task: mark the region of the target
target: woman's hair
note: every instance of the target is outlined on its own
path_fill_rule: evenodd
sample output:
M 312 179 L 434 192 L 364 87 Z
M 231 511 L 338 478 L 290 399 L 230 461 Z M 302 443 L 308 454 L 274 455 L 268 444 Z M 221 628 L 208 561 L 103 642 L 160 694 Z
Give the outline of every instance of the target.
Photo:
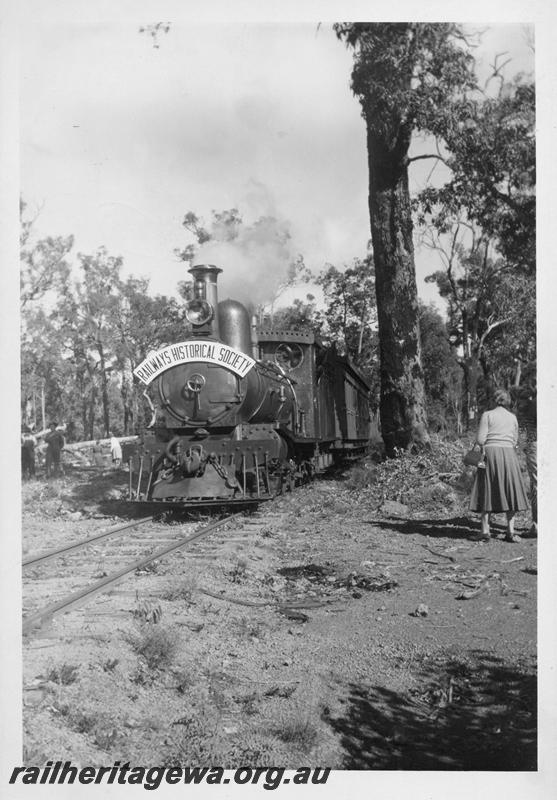
M 494 394 L 494 401 L 497 406 L 503 406 L 507 409 L 511 404 L 511 400 L 510 396 L 508 392 L 502 389 L 497 389 Z

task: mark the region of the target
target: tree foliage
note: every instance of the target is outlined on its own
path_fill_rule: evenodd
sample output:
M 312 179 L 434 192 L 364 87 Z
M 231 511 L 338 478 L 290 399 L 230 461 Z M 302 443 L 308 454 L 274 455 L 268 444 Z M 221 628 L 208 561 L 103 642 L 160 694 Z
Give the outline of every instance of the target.
M 320 330 L 319 320 L 315 297 L 310 293 L 306 295 L 305 300 L 299 298 L 295 298 L 292 303 L 284 307 L 280 307 L 273 313 L 272 322 L 273 327 L 280 330 L 297 330 L 309 328 Z
M 446 323 L 434 305 L 420 302 L 420 334 L 429 428 L 438 432 L 460 431 L 462 426 L 462 372 L 453 346 L 451 346 Z
M 533 82 L 523 75 L 508 83 L 498 74 L 499 89 L 494 95 L 483 92 L 455 101 L 453 116 L 448 108 L 439 117 L 437 132 L 444 140 L 448 153 L 443 159 L 450 170 L 449 178 L 442 187 L 429 186 L 418 195 L 415 206 L 424 241 L 443 257 L 444 266 L 429 277 L 448 301 L 449 323 L 453 342 L 461 348 L 461 364 L 464 375 L 466 412 L 469 423 L 475 420 L 478 410 L 478 396 L 489 398 L 494 385 L 518 386 L 524 369 L 531 370 L 535 362 L 535 96 Z
M 316 314 L 316 323 L 321 336 L 328 341 L 335 344 L 340 353 L 348 356 L 371 384 L 373 396 L 377 399 L 379 391 L 377 313 L 374 298 L 375 277 L 372 256 L 361 259 L 355 258 L 351 265 L 342 270 L 328 263 L 315 278 L 315 282 L 323 291 L 325 308 Z
M 449 179 L 442 187 L 429 186 L 419 195 L 417 205 L 421 221 L 431 220 L 439 231 L 450 230 L 455 220 L 464 216 L 481 228 L 485 236 L 494 242 L 507 264 L 533 276 L 535 270 L 535 219 L 536 213 L 535 190 L 535 89 L 533 80 L 520 74 L 512 82 L 502 82 L 496 96 L 478 92 L 459 99 L 440 114 L 434 132 L 444 141 L 448 151 L 443 160 L 452 173 Z
M 23 227 L 22 267 L 25 277 L 22 293 L 22 403 L 24 420 L 39 428 L 53 419 L 67 423 L 70 438 L 89 439 L 115 431 L 123 435 L 132 432 L 144 419 L 144 403 L 140 389 L 133 377 L 133 369 L 152 349 L 186 337 L 189 326 L 184 318 L 182 306 L 173 298 L 148 295 L 148 280 L 122 276 L 122 258 L 111 256 L 104 247 L 91 254 L 78 253 L 72 264 L 70 259 L 71 237 L 62 240 L 68 245 L 54 252 L 65 255 L 55 260 L 54 279 L 44 283 L 35 292 L 28 289 L 39 284 L 28 280 L 29 265 L 41 264 L 49 239 L 41 239 L 34 243 L 32 224 Z
M 21 228 L 20 243 L 20 297 L 22 312 L 25 313 L 26 306 L 34 301 L 40 300 L 50 291 L 63 293 L 67 284 L 70 268 L 67 257 L 73 246 L 73 237 L 47 237 L 33 242 L 31 235 L 34 219 L 29 217 L 26 212 L 28 206 L 21 200 L 20 205 Z
M 352 89 L 361 101 L 363 115 L 370 130 L 390 150 L 398 150 L 403 158 L 407 157 L 408 146 L 414 130 L 439 135 L 439 118 L 461 93 L 474 90 L 477 86 L 473 56 L 468 48 L 461 26 L 451 23 L 340 23 L 334 26 L 337 35 L 354 49 L 354 66 L 352 74 Z

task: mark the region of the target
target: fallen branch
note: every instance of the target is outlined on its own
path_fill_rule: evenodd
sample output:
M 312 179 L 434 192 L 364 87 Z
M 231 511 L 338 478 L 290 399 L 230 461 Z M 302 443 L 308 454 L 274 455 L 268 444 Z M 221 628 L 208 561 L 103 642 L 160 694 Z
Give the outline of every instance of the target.
M 479 595 L 485 588 L 485 583 L 474 591 L 467 592 L 463 592 L 456 596 L 456 600 L 465 600 L 472 599 Z
M 471 589 L 476 589 L 478 585 L 477 583 L 473 584 L 463 581 L 456 579 L 452 579 L 452 582 L 455 583 L 459 584 Z M 451 580 L 450 577 L 449 580 Z
M 486 588 L 489 581 L 492 577 L 498 578 L 501 580 L 500 576 L 496 571 L 486 577 L 476 589 L 472 591 L 468 592 L 463 592 L 456 596 L 456 599 L 461 600 L 467 600 L 472 599 L 478 596 Z
M 198 591 L 206 596 L 234 604 L 249 607 L 273 607 L 281 610 L 306 608 L 307 609 L 325 607 L 336 600 L 315 601 L 317 600 L 298 601 L 290 603 L 282 603 L 275 601 L 252 601 L 239 599 L 212 592 L 201 587 Z
M 454 563 L 458 560 L 453 556 L 433 550 L 425 545 L 421 545 L 423 548 L 427 550 L 434 555 L 447 559 Z

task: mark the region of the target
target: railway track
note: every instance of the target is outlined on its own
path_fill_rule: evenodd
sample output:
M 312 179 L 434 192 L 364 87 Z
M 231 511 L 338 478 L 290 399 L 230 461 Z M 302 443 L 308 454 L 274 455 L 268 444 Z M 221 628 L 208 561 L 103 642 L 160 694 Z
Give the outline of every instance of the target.
M 83 605 L 97 595 L 110 591 L 120 582 L 138 571 L 143 570 L 166 556 L 208 536 L 217 529 L 221 528 L 234 519 L 243 516 L 243 512 L 238 512 L 222 518 L 202 527 L 189 535 L 176 537 L 163 540 L 165 546 L 152 550 L 153 543 L 162 543 L 160 538 L 155 539 L 143 535 L 139 542 L 124 542 L 120 549 L 137 551 L 137 545 L 150 548 L 150 552 L 118 569 L 104 575 L 93 583 L 89 583 L 44 605 L 35 608 L 24 616 L 22 626 L 23 634 L 30 634 L 55 617 Z M 30 582 L 37 578 L 36 570 L 47 562 L 59 559 L 65 559 L 67 555 L 93 548 L 104 540 L 115 538 L 153 521 L 152 516 L 114 526 L 88 538 L 74 541 L 44 552 L 27 556 L 22 563 L 23 569 L 29 572 L 33 570 L 34 574 Z M 49 592 L 59 583 L 75 582 L 76 575 L 67 570 L 65 581 L 43 579 Z M 96 556 L 92 555 L 86 562 L 90 568 Z M 110 557 L 120 558 L 122 554 L 117 552 Z M 155 535 L 160 537 L 160 532 L 155 529 Z M 103 563 L 106 556 L 101 555 Z M 66 561 L 63 566 L 69 567 Z

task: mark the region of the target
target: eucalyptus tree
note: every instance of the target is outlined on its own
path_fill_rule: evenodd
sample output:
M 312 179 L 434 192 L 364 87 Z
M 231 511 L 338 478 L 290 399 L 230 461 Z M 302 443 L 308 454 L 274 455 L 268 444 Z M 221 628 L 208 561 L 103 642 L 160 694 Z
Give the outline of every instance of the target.
M 35 223 L 40 211 L 31 216 L 27 203 L 20 199 L 20 301 L 21 355 L 21 395 L 23 416 L 25 423 L 45 427 L 48 420 L 59 413 L 62 399 L 67 399 L 64 365 L 60 364 L 60 347 L 55 326 L 51 325 L 48 309 L 60 294 L 66 293 L 71 268 L 69 259 L 73 244 L 73 236 L 37 237 Z M 37 408 L 40 404 L 40 415 Z
M 23 316 L 26 309 L 35 301 L 41 300 L 50 292 L 65 291 L 71 270 L 68 258 L 74 242 L 73 236 L 44 237 L 39 239 L 35 237 L 33 228 L 36 218 L 29 217 L 27 210 L 27 204 L 21 199 L 20 204 L 20 305 Z
M 507 264 L 518 272 L 534 277 L 536 265 L 536 196 L 535 86 L 531 76 L 520 74 L 510 81 L 500 81 L 497 92 L 490 91 L 490 85 L 498 70 L 494 64 L 494 72 L 482 90 L 466 97 L 437 118 L 436 134 L 445 141 L 447 150 L 438 156 L 450 170 L 449 178 L 439 187 L 430 185 L 421 192 L 416 203 L 421 222 L 430 221 L 441 232 L 448 229 L 465 214 L 469 222 L 478 226 L 495 245 Z
M 133 369 L 153 350 L 170 343 L 183 340 L 191 331 L 191 326 L 185 318 L 185 307 L 174 298 L 161 295 L 149 296 L 149 279 L 130 276 L 120 284 L 120 303 L 114 307 L 112 317 L 113 333 L 113 345 L 120 378 L 120 392 L 123 408 L 123 433 L 131 433 L 141 421 L 141 396 L 145 393 L 133 376 Z
M 341 269 L 327 263 L 315 279 L 315 284 L 322 288 L 325 308 L 316 315 L 323 336 L 335 342 L 340 353 L 348 356 L 370 383 L 374 399 L 378 392 L 378 367 L 377 311 L 374 299 L 375 272 L 372 258 L 369 254 L 364 258 L 354 258 L 351 265 Z
M 366 126 L 369 176 L 369 209 L 375 270 L 381 369 L 381 393 L 380 410 L 382 434 L 389 455 L 397 448 L 427 445 L 429 441 L 420 350 L 418 310 L 413 241 L 412 211 L 409 192 L 408 168 L 413 159 L 409 154 L 413 136 L 417 132 L 436 133 L 437 119 L 456 97 L 474 89 L 475 83 L 472 58 L 459 26 L 446 23 L 340 23 L 334 26 L 337 36 L 355 51 L 351 86 L 361 105 Z
M 468 427 L 476 423 L 479 406 L 478 397 L 480 392 L 485 396 L 490 394 L 496 383 L 509 387 L 520 384 L 522 367 L 535 361 L 535 284 L 532 276 L 519 270 L 499 253 L 493 241 L 476 226 L 456 221 L 449 230 L 446 223 L 441 233 L 434 227 L 429 227 L 424 233 L 423 241 L 438 253 L 443 267 L 430 275 L 425 280 L 436 284 L 440 294 L 447 302 L 448 328 L 452 344 L 458 352 L 458 361 L 463 372 L 464 408 Z
M 469 423 L 476 418 L 478 383 L 483 378 L 488 393 L 495 382 L 511 387 L 519 385 L 524 371 L 535 369 L 536 337 L 535 280 L 536 264 L 536 224 L 535 91 L 532 79 L 522 74 L 509 81 L 503 80 L 496 58 L 493 72 L 483 88 L 438 116 L 436 132 L 446 144 L 446 151 L 440 156 L 450 171 L 442 186 L 427 186 L 416 199 L 417 220 L 422 229 L 422 241 L 437 251 L 444 262 L 443 268 L 429 277 L 447 299 L 454 340 L 460 347 L 466 395 L 467 416 Z
M 454 347 L 451 344 L 447 329 L 447 324 L 435 305 L 420 302 L 420 331 L 424 379 L 427 402 L 429 427 L 440 432 L 446 432 L 451 428 L 458 433 L 462 432 L 462 374 Z

